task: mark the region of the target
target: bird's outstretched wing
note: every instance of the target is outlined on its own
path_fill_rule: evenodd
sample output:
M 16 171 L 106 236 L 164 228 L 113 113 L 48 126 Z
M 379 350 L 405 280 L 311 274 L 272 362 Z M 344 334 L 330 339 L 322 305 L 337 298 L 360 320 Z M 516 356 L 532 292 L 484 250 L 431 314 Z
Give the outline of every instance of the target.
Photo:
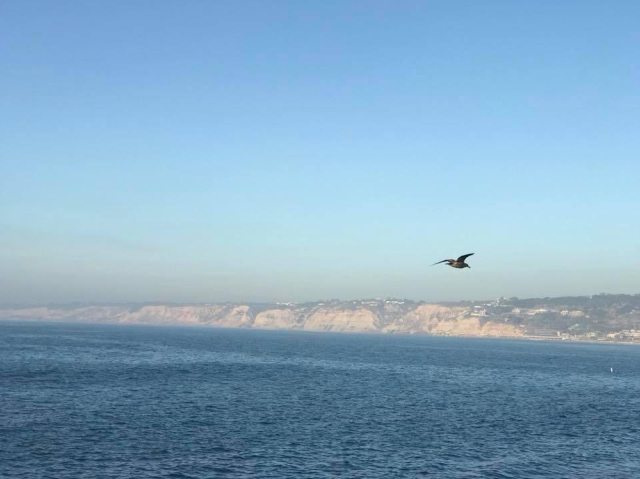
M 475 253 L 469 253 L 471 254 L 466 254 L 461 256 L 456 260 L 459 262 L 464 262 L 466 258 L 474 254 Z
M 446 262 L 454 262 L 454 260 L 450 259 L 447 259 L 443 260 L 439 262 L 432 264 L 432 266 L 438 264 Z

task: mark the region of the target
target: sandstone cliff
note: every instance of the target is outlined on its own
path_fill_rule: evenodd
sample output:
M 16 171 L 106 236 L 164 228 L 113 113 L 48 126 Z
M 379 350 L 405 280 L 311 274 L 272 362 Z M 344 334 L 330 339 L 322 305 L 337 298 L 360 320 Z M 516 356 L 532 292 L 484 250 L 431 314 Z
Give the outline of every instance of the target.
M 316 303 L 289 306 L 228 304 L 174 306 L 170 305 L 147 305 L 137 308 L 129 308 L 121 306 L 89 306 L 65 309 L 47 308 L 10 309 L 0 310 L 0 319 L 20 319 L 95 322 L 133 324 L 152 324 L 292 330 L 350 332 L 417 333 L 445 335 L 512 337 L 524 336 L 522 327 L 472 317 L 469 308 L 426 303 L 390 304 L 379 301 L 364 302 L 337 302 L 327 305 Z
M 293 311 L 286 309 L 275 309 L 261 312 L 257 314 L 253 326 L 254 328 L 267 329 L 296 329 L 298 325 L 297 324 L 296 316 Z
M 321 309 L 315 312 L 304 322 L 303 329 L 313 331 L 346 331 L 353 332 L 357 331 L 366 332 L 372 332 L 380 330 L 380 323 L 379 319 L 372 311 L 362 308 L 354 310 L 345 310 L 333 308 L 329 309 Z

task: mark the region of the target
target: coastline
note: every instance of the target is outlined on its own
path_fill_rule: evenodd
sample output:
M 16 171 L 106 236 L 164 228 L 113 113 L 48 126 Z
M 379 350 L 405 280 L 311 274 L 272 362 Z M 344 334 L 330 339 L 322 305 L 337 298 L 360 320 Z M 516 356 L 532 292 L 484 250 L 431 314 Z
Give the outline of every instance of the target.
M 348 331 L 340 330 L 312 330 L 297 328 L 267 328 L 226 326 L 201 324 L 179 323 L 141 322 L 94 321 L 61 319 L 24 318 L 0 318 L 0 323 L 24 323 L 29 324 L 38 323 L 42 324 L 110 326 L 142 326 L 172 328 L 187 328 L 243 330 L 248 331 L 273 331 L 330 334 L 359 334 L 381 336 L 415 336 L 452 338 L 507 340 L 521 340 L 535 342 L 574 343 L 640 346 L 640 341 L 612 341 L 586 338 L 566 339 L 561 337 L 545 336 L 530 336 L 524 335 L 518 336 L 496 335 L 446 334 L 434 334 L 422 331 L 413 332 L 403 331 L 390 331 L 352 330 Z

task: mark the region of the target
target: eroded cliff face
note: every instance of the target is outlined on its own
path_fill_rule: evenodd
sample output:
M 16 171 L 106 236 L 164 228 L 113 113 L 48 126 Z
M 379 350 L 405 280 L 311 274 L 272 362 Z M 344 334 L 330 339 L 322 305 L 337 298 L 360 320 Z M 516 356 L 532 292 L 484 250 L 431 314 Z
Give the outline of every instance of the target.
M 149 305 L 136 309 L 114 306 L 92 306 L 70 309 L 35 308 L 11 310 L 0 310 L 0 319 L 24 319 L 142 324 L 154 324 L 292 330 L 350 332 L 419 333 L 445 335 L 508 337 L 519 337 L 524 335 L 522 328 L 508 324 L 484 320 L 471 316 L 468 308 L 423 303 L 409 307 L 393 305 L 354 307 L 348 303 L 325 306 L 311 304 L 307 306 L 264 308 L 256 310 L 251 305 L 227 304 L 183 306 Z
M 146 323 L 159 324 L 174 324 L 195 325 L 200 324 L 198 310 L 194 308 L 184 307 L 172 307 L 158 305 L 160 306 L 146 306 L 135 312 L 129 312 L 123 316 L 119 322 L 124 323 L 129 323 L 142 324 Z
M 254 328 L 265 329 L 281 329 L 285 330 L 290 329 L 296 329 L 298 326 L 296 316 L 292 310 L 286 309 L 274 309 L 261 312 L 256 315 L 253 325 Z
M 449 307 L 436 304 L 423 304 L 408 312 L 401 318 L 382 328 L 384 332 L 396 332 L 413 333 L 417 332 L 430 333 L 442 321 L 449 321 L 462 317 L 470 311 L 467 308 Z
M 222 327 L 251 327 L 256 316 L 249 306 L 245 305 L 234 307 L 220 318 L 214 323 L 212 321 L 211 325 Z
M 483 323 L 480 319 L 473 317 L 439 322 L 430 332 L 438 334 L 446 334 L 454 336 L 468 336 L 491 337 L 519 337 L 523 336 L 523 329 L 511 325 L 498 323 L 498 322 L 487 321 Z
M 348 310 L 331 308 L 329 309 L 321 309 L 315 312 L 304 321 L 303 326 L 303 330 L 314 331 L 331 331 L 354 332 L 358 331 L 363 332 L 372 332 L 380 330 L 380 321 L 377 315 L 368 309 L 362 308 L 354 310 Z

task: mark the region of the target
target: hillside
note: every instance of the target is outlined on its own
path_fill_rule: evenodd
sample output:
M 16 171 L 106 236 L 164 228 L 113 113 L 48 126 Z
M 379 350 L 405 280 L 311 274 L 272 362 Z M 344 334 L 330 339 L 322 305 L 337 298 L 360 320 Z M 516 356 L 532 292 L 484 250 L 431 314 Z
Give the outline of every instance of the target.
M 603 295 L 585 297 L 545 298 L 523 299 L 513 298 L 482 302 L 430 303 L 393 299 L 381 300 L 333 301 L 305 303 L 241 304 L 226 303 L 216 304 L 169 305 L 156 304 L 138 305 L 92 305 L 59 307 L 11 308 L 0 309 L 0 320 L 31 320 L 74 321 L 98 323 L 147 324 L 343 332 L 370 332 L 492 337 L 514 337 L 640 341 L 640 299 L 640 295 Z

